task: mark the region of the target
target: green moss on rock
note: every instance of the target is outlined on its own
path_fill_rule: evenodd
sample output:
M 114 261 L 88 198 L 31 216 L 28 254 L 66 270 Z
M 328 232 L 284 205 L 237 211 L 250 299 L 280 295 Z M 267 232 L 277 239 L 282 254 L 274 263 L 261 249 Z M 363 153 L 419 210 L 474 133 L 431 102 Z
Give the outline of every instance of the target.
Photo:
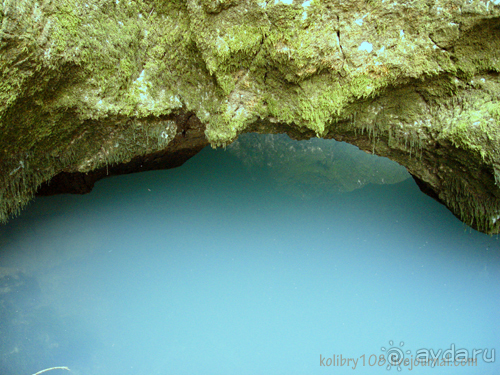
M 118 163 L 168 146 L 172 128 L 164 123 L 175 113 L 193 112 L 206 126 L 206 136 L 213 146 L 226 146 L 257 123 L 324 137 L 350 137 L 363 148 L 392 157 L 435 188 L 447 190 L 440 197 L 458 216 L 487 232 L 499 231 L 497 220 L 500 195 L 494 182 L 500 168 L 498 126 L 499 117 L 498 74 L 500 67 L 500 6 L 492 2 L 440 1 L 354 1 L 348 2 L 231 0 L 141 1 L 89 0 L 50 1 L 10 0 L 0 3 L 0 125 L 1 221 L 17 211 L 30 200 L 38 185 L 60 171 L 89 170 L 107 163 Z M 445 159 L 464 173 L 436 171 L 432 165 Z M 475 176 L 474 167 L 479 165 L 486 173 Z M 466 181 L 468 175 L 474 176 L 475 183 Z M 446 178 L 453 173 L 457 181 Z

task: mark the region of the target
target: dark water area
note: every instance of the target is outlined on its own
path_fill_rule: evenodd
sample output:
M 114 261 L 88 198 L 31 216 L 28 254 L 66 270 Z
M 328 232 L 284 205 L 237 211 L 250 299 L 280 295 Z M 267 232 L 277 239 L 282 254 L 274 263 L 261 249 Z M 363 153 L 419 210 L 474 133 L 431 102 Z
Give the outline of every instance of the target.
M 28 375 L 52 366 L 67 366 L 76 375 L 255 374 L 388 374 L 387 353 L 401 354 L 413 363 L 400 363 L 401 372 L 420 374 L 500 374 L 500 245 L 498 237 L 484 235 L 466 227 L 443 206 L 421 193 L 411 177 L 395 184 L 368 184 L 344 193 L 325 191 L 305 196 L 291 194 L 269 181 L 270 170 L 248 169 L 243 160 L 229 151 L 206 149 L 178 169 L 107 178 L 99 182 L 88 196 L 63 195 L 36 199 L 22 215 L 0 229 L 0 375 Z M 457 358 L 477 356 L 477 364 L 443 363 L 441 357 L 434 367 L 413 364 L 418 352 L 429 357 L 447 351 Z M 69 373 L 64 370 L 52 370 L 50 374 Z M 398 373 L 397 366 L 392 366 L 389 373 Z

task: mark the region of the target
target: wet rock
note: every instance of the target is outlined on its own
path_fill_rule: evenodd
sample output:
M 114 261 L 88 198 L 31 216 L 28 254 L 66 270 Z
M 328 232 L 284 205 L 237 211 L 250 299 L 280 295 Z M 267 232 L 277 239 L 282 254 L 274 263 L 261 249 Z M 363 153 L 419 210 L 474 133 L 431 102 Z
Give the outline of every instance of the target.
M 108 175 L 179 166 L 207 144 L 224 148 L 246 132 L 285 133 L 297 140 L 315 137 L 347 141 L 366 151 L 398 161 L 462 221 L 486 233 L 500 232 L 500 129 L 500 6 L 497 2 L 441 1 L 376 1 L 356 0 L 348 2 L 247 1 L 125 2 L 87 1 L 83 7 L 77 0 L 42 2 L 25 0 L 0 4 L 0 70 L 1 74 L 0 99 L 0 222 L 19 212 L 36 193 L 88 192 L 97 180 Z

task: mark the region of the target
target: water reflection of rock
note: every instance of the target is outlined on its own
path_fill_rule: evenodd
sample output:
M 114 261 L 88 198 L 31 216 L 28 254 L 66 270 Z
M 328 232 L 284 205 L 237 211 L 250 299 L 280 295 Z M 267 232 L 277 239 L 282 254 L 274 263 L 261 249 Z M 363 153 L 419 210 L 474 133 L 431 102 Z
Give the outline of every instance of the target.
M 401 182 L 410 176 L 405 168 L 388 159 L 379 157 L 362 152 L 354 146 L 345 143 L 328 140 L 313 138 L 307 141 L 293 141 L 285 134 L 273 135 L 244 134 L 227 149 L 234 154 L 249 168 L 250 172 L 259 173 L 267 172 L 270 180 L 274 182 L 278 189 L 298 197 L 309 198 L 320 195 L 325 191 L 336 193 L 349 192 L 369 184 L 391 184 Z
M 41 290 L 36 279 L 17 270 L 0 268 L 0 366 L 2 375 L 32 374 L 42 369 L 62 364 L 79 367 L 85 366 L 91 355 L 91 347 L 95 347 L 95 341 L 83 325 L 71 317 L 60 317 L 49 307 L 41 305 Z

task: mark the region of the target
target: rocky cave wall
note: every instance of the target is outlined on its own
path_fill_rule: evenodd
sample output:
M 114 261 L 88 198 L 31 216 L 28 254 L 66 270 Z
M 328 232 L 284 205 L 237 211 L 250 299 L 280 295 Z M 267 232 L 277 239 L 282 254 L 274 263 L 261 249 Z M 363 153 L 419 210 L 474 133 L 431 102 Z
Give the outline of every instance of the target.
M 0 220 L 4 222 L 21 210 L 36 192 L 58 191 L 58 186 L 73 185 L 73 192 L 88 192 L 96 179 L 112 174 L 178 166 L 207 144 L 223 148 L 245 132 L 286 133 L 296 140 L 316 136 L 349 142 L 368 152 L 388 157 L 405 166 L 426 192 L 445 204 L 461 220 L 484 233 L 500 232 L 500 73 L 500 0 L 422 0 L 406 1 L 379 0 L 323 1 L 197 0 L 173 1 L 151 0 L 5 0 L 0 5 L 0 201 Z

